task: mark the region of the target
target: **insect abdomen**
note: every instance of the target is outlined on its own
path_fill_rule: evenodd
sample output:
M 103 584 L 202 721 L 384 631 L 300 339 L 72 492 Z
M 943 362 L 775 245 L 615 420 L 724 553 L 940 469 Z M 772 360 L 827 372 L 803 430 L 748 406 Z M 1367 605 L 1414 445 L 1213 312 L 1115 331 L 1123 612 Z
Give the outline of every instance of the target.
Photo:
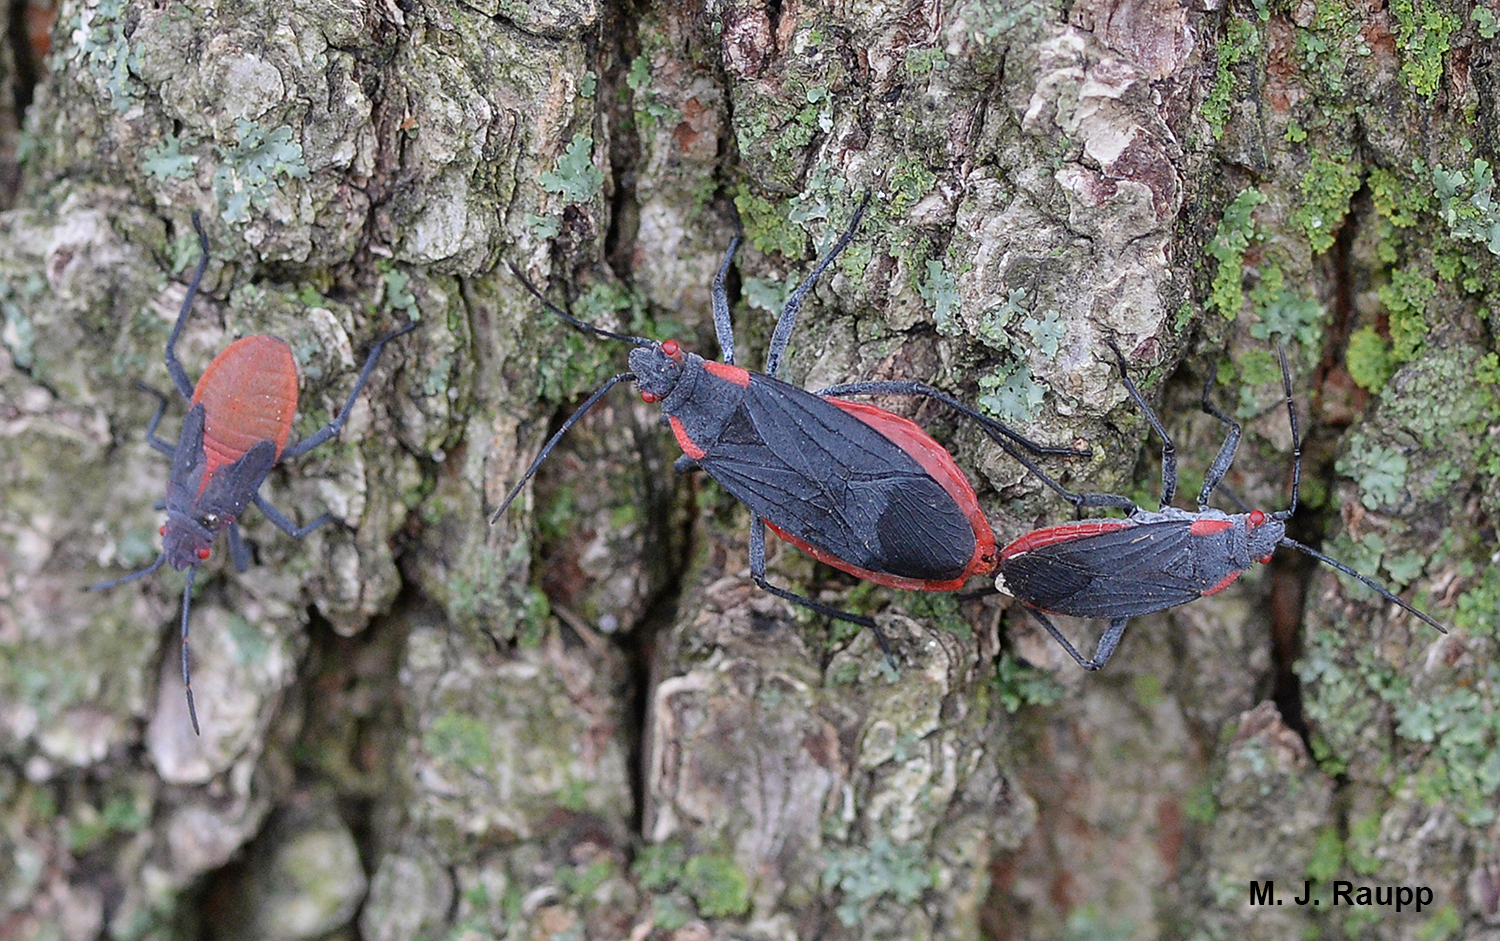
M 211 362 L 196 385 L 192 402 L 205 405 L 204 449 L 208 462 L 205 478 L 220 466 L 235 462 L 259 441 L 272 440 L 279 457 L 289 436 L 298 401 L 298 382 L 295 361 L 288 345 L 276 336 L 258 335 L 243 338 L 230 345 Z

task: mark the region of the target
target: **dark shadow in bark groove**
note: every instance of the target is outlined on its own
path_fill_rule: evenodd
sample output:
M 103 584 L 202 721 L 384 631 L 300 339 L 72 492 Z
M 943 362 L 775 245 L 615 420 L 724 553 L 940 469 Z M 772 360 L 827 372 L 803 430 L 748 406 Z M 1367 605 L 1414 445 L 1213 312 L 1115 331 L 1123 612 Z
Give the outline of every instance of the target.
M 676 620 L 681 596 L 681 571 L 679 567 L 672 582 L 652 600 L 641 623 L 620 640 L 619 646 L 625 656 L 628 686 L 623 695 L 625 724 L 627 773 L 631 797 L 631 808 L 628 823 L 630 832 L 637 837 L 642 836 L 646 805 L 647 745 L 649 739 L 650 695 L 656 678 L 652 674 L 659 641 Z
M 239 916 L 251 876 L 249 862 L 260 842 L 269 838 L 276 819 L 319 794 L 331 799 L 336 816 L 353 837 L 365 878 L 372 879 L 387 848 L 381 842 L 400 828 L 386 825 L 405 804 L 407 773 L 398 763 L 406 732 L 402 719 L 399 673 L 411 619 L 406 614 L 421 604 L 417 590 L 405 584 L 388 614 L 374 619 L 365 629 L 351 637 L 342 636 L 314 609 L 309 611 L 308 651 L 296 685 L 287 692 L 286 703 L 267 734 L 268 748 L 283 753 L 268 766 L 288 769 L 291 774 L 259 776 L 256 786 L 272 792 L 268 796 L 273 805 L 259 829 L 227 864 L 206 875 L 201 905 L 186 907 L 201 916 L 198 938 L 217 938 Z M 286 735 L 288 722 L 298 725 L 295 735 Z M 357 912 L 349 927 L 357 932 Z
M 1332 287 L 1320 361 L 1311 376 L 1312 388 L 1300 391 L 1311 407 L 1301 417 L 1304 455 L 1303 479 L 1321 479 L 1328 493 L 1334 493 L 1337 481 L 1333 468 L 1333 451 L 1342 428 L 1331 428 L 1320 420 L 1324 411 L 1320 406 L 1330 376 L 1342 366 L 1355 313 L 1354 297 L 1356 290 L 1352 256 L 1359 218 L 1369 214 L 1369 191 L 1363 187 L 1351 203 L 1352 211 L 1335 234 L 1334 243 L 1322 260 L 1323 277 Z M 1304 712 L 1301 683 L 1295 667 L 1303 652 L 1303 618 L 1308 587 L 1321 564 L 1299 552 L 1277 551 L 1268 567 L 1271 609 L 1272 698 L 1284 722 L 1311 748 L 1310 732 Z M 1288 535 L 1321 551 L 1322 541 L 1331 528 L 1328 510 L 1303 506 L 1288 523 Z M 1359 395 L 1353 405 L 1361 407 L 1366 397 Z M 1291 470 L 1288 466 L 1286 480 L 1289 488 Z
M 57 11 L 55 6 L 46 7 L 23 0 L 11 0 L 6 13 L 5 37 L 9 62 L 0 61 L 0 78 L 9 89 L 0 88 L 0 94 L 8 91 L 11 99 L 7 106 L 0 106 L 0 210 L 9 209 L 13 204 L 20 182 L 20 169 L 16 159 L 20 128 L 24 125 L 26 113 L 34 98 L 36 86 L 45 75 L 46 40 L 54 23 Z M 9 75 L 4 74 L 6 64 L 10 66 Z
M 648 533 L 646 545 L 662 547 L 659 563 L 660 588 L 649 601 L 640 622 L 624 632 L 618 643 L 627 660 L 627 688 L 624 693 L 627 745 L 627 772 L 632 799 L 629 827 L 632 833 L 641 834 L 646 805 L 645 778 L 648 771 L 646 756 L 650 719 L 650 692 L 658 678 L 653 675 L 658 639 L 671 629 L 677 618 L 687 564 L 692 555 L 697 487 L 692 474 L 683 480 L 673 471 L 660 428 L 638 429 L 637 447 L 642 459 Z M 678 512 L 681 490 L 686 490 L 687 513 Z
M 634 93 L 626 82 L 632 62 L 641 52 L 637 29 L 640 12 L 628 3 L 622 8 L 604 6 L 600 25 L 603 35 L 614 40 L 607 48 L 600 48 L 593 57 L 600 63 L 601 87 L 618 91 L 595 99 L 609 102 L 600 115 L 611 124 L 609 151 L 610 173 L 613 183 L 609 228 L 603 241 L 604 255 L 616 278 L 629 283 L 632 271 L 631 252 L 638 235 L 641 214 L 636 193 L 637 170 L 642 158 L 642 147 L 634 115 Z

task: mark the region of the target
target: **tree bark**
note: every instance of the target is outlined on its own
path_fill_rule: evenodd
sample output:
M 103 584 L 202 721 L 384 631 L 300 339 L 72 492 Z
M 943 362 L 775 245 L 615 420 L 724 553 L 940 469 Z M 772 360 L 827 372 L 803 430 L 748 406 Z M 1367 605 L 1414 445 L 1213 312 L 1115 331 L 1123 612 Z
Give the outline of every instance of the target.
M 246 4 L 12 0 L 0 56 L 0 184 L 19 187 L 0 219 L 0 936 L 22 938 L 868 938 L 1500 937 L 1495 642 L 1500 593 L 1492 562 L 1500 448 L 1496 353 L 1496 9 L 1445 2 L 1287 4 L 746 2 L 602 4 L 588 0 Z M 507 262 L 584 320 L 716 354 L 709 286 L 738 224 L 746 237 L 730 280 L 740 365 L 758 366 L 786 291 L 832 243 L 867 190 L 872 204 L 852 245 L 803 306 L 784 377 L 811 388 L 872 377 L 926 380 L 1049 443 L 1088 445 L 1092 458 L 1045 462 L 1072 489 L 1121 492 L 1154 509 L 1161 446 L 1125 392 L 1106 341 L 1116 340 L 1174 440 L 1190 500 L 1226 429 L 1198 408 L 1204 386 L 1246 429 L 1222 505 L 1287 506 L 1293 446 L 1273 344 L 1288 350 L 1302 440 L 1301 503 L 1288 533 L 1362 570 L 1452 626 L 1446 637 L 1290 549 L 1218 595 L 1134 622 L 1105 671 L 1082 672 L 1021 608 L 1005 600 L 872 589 L 773 544 L 772 581 L 878 618 L 900 666 L 890 669 L 871 636 L 787 605 L 750 580 L 744 508 L 699 475 L 679 476 L 658 409 L 619 389 L 581 420 L 497 525 L 486 522 L 564 416 L 625 363 L 624 345 L 578 334 L 539 306 Z M 181 573 L 84 593 L 155 559 L 167 465 L 143 438 L 155 401 L 133 384 L 170 388 L 161 354 L 197 257 L 192 212 L 206 224 L 213 258 L 179 350 L 192 377 L 234 337 L 269 331 L 289 341 L 302 373 L 297 436 L 328 422 L 374 338 L 412 318 L 421 327 L 390 346 L 340 438 L 273 472 L 261 493 L 299 523 L 330 511 L 341 521 L 294 542 L 252 510 L 243 522 L 257 565 L 238 574 L 217 547 L 196 578 L 191 643 L 201 738 L 187 724 L 177 640 Z M 970 424 L 933 405 L 887 399 L 953 450 L 1002 541 L 1075 514 Z M 1084 649 L 1103 625 L 1063 619 Z

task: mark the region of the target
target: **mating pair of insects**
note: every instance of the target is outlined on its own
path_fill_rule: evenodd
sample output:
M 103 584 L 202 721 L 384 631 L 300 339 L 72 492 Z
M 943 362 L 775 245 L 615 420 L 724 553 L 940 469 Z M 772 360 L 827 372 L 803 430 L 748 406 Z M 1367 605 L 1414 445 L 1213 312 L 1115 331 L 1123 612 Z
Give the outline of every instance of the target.
M 768 582 L 765 565 L 765 526 L 823 563 L 878 584 L 916 590 L 955 591 L 975 575 L 994 575 L 996 587 L 1020 601 L 1081 667 L 1097 671 L 1110 659 L 1130 618 L 1167 609 L 1222 590 L 1257 561 L 1267 562 L 1277 546 L 1292 547 L 1350 575 L 1435 628 L 1443 626 L 1352 568 L 1286 536 L 1286 522 L 1297 509 L 1301 448 L 1286 356 L 1281 352 L 1282 379 L 1294 450 L 1290 506 L 1270 514 L 1256 509 L 1229 515 L 1208 505 L 1233 463 L 1242 427 L 1210 402 L 1213 376 L 1203 391 L 1202 409 L 1229 429 L 1191 512 L 1171 507 L 1177 484 L 1175 447 L 1158 419 L 1128 375 L 1126 359 L 1112 340 L 1108 342 L 1125 389 L 1163 443 L 1161 507 L 1146 512 L 1124 495 L 1070 492 L 1025 455 L 1087 457 L 1089 452 L 1041 445 L 922 382 L 906 381 L 855 382 L 808 392 L 776 378 L 801 306 L 816 281 L 851 241 L 868 201 L 868 194 L 840 238 L 790 296 L 773 332 L 763 374 L 736 366 L 725 279 L 740 240 L 732 240 L 713 283 L 712 306 L 722 362 L 711 362 L 683 350 L 678 343 L 625 335 L 584 323 L 547 301 L 516 267 L 512 271 L 545 307 L 580 331 L 632 344 L 630 370 L 612 377 L 563 423 L 490 519 L 497 521 L 565 433 L 620 381 L 635 381 L 644 401 L 658 403 L 684 454 L 676 469 L 700 469 L 751 510 L 750 574 L 760 588 L 832 618 L 872 628 L 888 659 L 892 654 L 874 619 L 834 608 Z M 977 423 L 990 439 L 1073 507 L 1123 509 L 1125 518 L 1093 519 L 1038 530 L 999 550 L 971 484 L 947 451 L 911 421 L 879 408 L 844 398 L 856 395 L 921 396 L 937 400 Z M 1109 621 L 1092 658 L 1085 658 L 1047 617 L 1048 613 Z
M 1176 486 L 1175 448 L 1128 374 L 1124 355 L 1110 342 L 1124 387 L 1164 443 L 1161 508 L 1147 512 L 1122 495 L 1069 492 L 1025 455 L 1085 457 L 1089 452 L 1038 444 L 929 385 L 912 381 L 856 382 L 809 392 L 776 378 L 801 306 L 818 279 L 854 237 L 866 204 L 862 203 L 840 238 L 789 298 L 775 327 L 763 374 L 737 367 L 725 280 L 740 240 L 732 240 L 713 283 L 712 303 L 722 362 L 706 361 L 676 343 L 619 334 L 580 321 L 547 301 L 514 265 L 511 271 L 546 308 L 582 332 L 631 343 L 630 369 L 611 378 L 562 424 L 491 517 L 496 522 L 571 426 L 619 382 L 634 381 L 645 401 L 658 403 L 684 454 L 678 470 L 701 469 L 751 510 L 750 570 L 760 588 L 827 616 L 871 628 L 889 659 L 891 652 L 874 619 L 834 608 L 770 583 L 765 572 L 765 526 L 820 561 L 871 582 L 910 590 L 955 591 L 975 575 L 996 575 L 996 586 L 1021 601 L 1079 665 L 1093 671 L 1109 661 L 1129 618 L 1173 607 L 1221 590 L 1280 545 L 1297 549 L 1339 569 L 1441 631 L 1443 626 L 1360 573 L 1286 536 L 1286 520 L 1295 512 L 1301 460 L 1296 415 L 1284 353 L 1281 360 L 1286 403 L 1294 440 L 1292 499 L 1287 510 L 1226 514 L 1207 505 L 1233 463 L 1241 426 L 1212 406 L 1206 386 L 1202 408 L 1230 429 L 1191 512 L 1170 507 Z M 272 336 L 252 336 L 237 341 L 215 358 L 194 388 L 174 352 L 208 262 L 208 240 L 194 215 L 202 255 L 164 353 L 168 372 L 191 407 L 175 447 L 154 434 L 167 406 L 163 395 L 146 432 L 150 446 L 172 457 L 161 555 L 148 568 L 90 588 L 102 590 L 149 575 L 166 563 L 187 572 L 181 615 L 183 680 L 190 716 L 196 732 L 187 643 L 192 583 L 219 532 L 226 532 L 235 565 L 243 572 L 250 561 L 235 521 L 252 502 L 280 529 L 298 539 L 333 518 L 327 514 L 300 528 L 258 494 L 259 487 L 276 461 L 300 455 L 339 433 L 387 342 L 415 328 L 411 323 L 377 340 L 343 408 L 327 426 L 287 448 L 298 393 L 295 364 L 287 344 Z M 989 438 L 1075 508 L 1120 508 L 1126 518 L 1087 520 L 1036 531 L 999 550 L 972 486 L 947 450 L 909 420 L 846 395 L 921 396 L 937 400 L 977 423 Z M 1085 659 L 1049 619 L 1047 613 L 1109 620 L 1093 657 Z

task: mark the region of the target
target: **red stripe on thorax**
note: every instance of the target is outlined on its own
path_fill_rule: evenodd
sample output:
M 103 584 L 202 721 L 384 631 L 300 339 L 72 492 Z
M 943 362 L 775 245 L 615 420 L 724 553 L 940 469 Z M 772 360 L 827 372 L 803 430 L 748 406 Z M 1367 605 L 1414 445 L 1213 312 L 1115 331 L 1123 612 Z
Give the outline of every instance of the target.
M 1134 524 L 1121 520 L 1090 520 L 1048 528 L 1032 532 L 1012 542 L 1001 553 L 1001 560 L 1007 560 L 1022 554 L 1057 544 L 1095 536 L 1129 527 Z
M 704 360 L 704 369 L 710 374 L 744 388 L 748 387 L 750 380 L 749 372 L 743 368 L 720 362 Z
M 701 460 L 707 452 L 689 437 L 679 417 L 674 415 L 669 417 L 670 426 L 684 454 L 693 460 Z
M 1240 576 L 1241 572 L 1236 571 L 1228 575 L 1215 585 L 1202 594 L 1203 597 L 1211 596 L 1225 589 L 1231 584 Z
M 1199 519 L 1192 523 L 1190 530 L 1192 536 L 1204 536 L 1214 534 L 1232 528 L 1234 524 L 1229 520 L 1207 519 Z

